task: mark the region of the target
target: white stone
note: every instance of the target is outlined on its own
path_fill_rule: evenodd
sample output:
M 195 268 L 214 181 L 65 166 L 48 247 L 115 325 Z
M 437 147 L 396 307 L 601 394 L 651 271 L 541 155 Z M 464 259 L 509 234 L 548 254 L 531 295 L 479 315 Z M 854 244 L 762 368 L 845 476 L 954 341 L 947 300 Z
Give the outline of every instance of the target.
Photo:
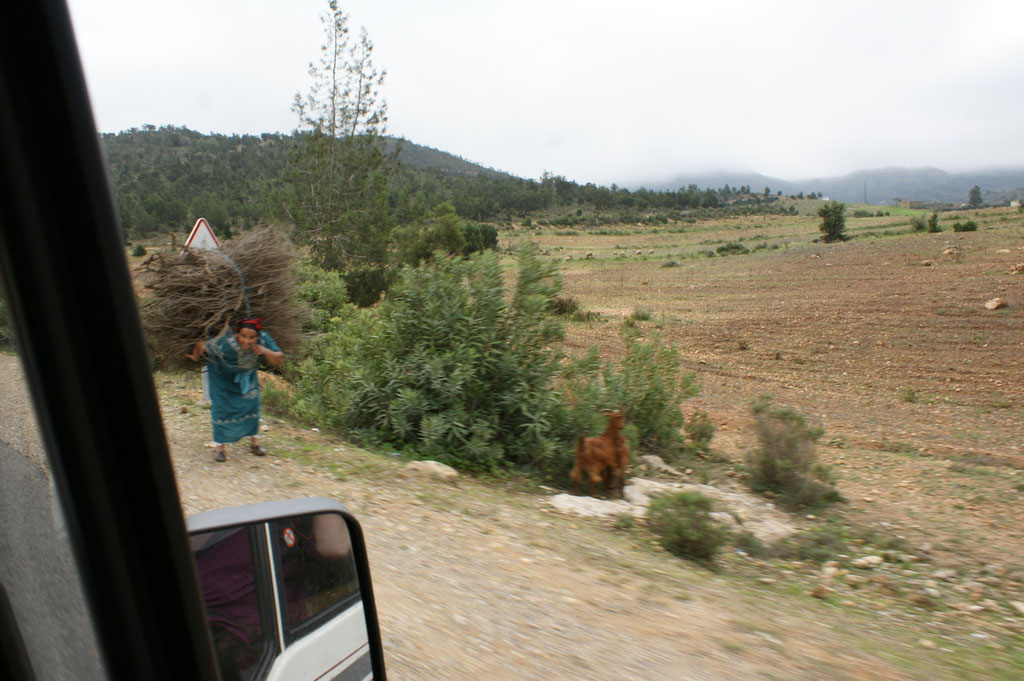
M 435 461 L 414 461 L 404 466 L 404 471 L 413 474 L 421 474 L 441 480 L 441 481 L 450 482 L 458 479 L 459 475 L 457 471 L 449 466 Z

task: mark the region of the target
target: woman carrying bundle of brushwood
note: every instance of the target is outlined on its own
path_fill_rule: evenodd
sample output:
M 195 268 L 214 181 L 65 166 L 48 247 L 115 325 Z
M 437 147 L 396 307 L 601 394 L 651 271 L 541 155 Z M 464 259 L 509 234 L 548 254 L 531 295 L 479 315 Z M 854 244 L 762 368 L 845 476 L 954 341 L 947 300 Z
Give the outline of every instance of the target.
M 241 320 L 219 335 L 196 343 L 187 358 L 199 363 L 204 353 L 207 357 L 213 434 L 215 445 L 214 461 L 226 462 L 226 444 L 238 441 L 247 436 L 251 437 L 250 451 L 256 456 L 263 456 L 267 453 L 259 441 L 260 407 L 258 369 L 260 357 L 273 367 L 283 363 L 284 355 L 270 335 L 262 328 L 263 319 L 250 318 Z

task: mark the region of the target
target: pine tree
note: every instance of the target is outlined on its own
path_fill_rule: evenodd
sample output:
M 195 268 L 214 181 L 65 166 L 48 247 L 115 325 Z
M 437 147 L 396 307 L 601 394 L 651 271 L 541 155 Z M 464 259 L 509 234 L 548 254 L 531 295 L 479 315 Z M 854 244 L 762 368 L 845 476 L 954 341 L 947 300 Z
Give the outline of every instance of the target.
M 330 0 L 323 19 L 325 39 L 319 63 L 310 63 L 311 88 L 305 96 L 297 93 L 293 107 L 300 120 L 300 139 L 292 156 L 287 175 L 291 188 L 285 206 L 299 241 L 308 244 L 318 266 L 341 272 L 353 301 L 365 305 L 374 303 L 390 281 L 388 242 L 393 224 L 388 205 L 387 187 L 397 150 L 386 154 L 384 146 L 388 107 L 379 94 L 387 72 L 375 68 L 372 59 L 373 46 L 364 28 L 356 41 L 350 36 L 349 18 L 335 0 Z

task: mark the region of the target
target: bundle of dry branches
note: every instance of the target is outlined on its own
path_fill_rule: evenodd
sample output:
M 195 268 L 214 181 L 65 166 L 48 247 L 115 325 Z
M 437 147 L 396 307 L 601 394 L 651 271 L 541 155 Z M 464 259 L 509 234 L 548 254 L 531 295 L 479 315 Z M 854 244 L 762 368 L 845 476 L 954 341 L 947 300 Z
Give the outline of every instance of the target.
M 283 233 L 270 229 L 248 231 L 223 243 L 222 251 L 192 251 L 181 254 L 154 254 L 135 269 L 143 289 L 142 316 L 153 356 L 164 365 L 180 365 L 189 363 L 185 356 L 196 342 L 217 334 L 247 315 L 245 286 L 247 286 L 252 316 L 263 318 L 265 328 L 287 355 L 298 351 L 307 309 L 297 297 L 295 271 L 299 253 Z

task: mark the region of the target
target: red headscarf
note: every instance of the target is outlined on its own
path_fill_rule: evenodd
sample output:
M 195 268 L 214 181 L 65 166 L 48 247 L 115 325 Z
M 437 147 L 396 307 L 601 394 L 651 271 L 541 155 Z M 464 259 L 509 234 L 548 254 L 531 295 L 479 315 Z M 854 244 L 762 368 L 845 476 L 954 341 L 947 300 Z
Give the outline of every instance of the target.
M 261 318 L 247 318 L 245 319 L 241 319 L 236 325 L 236 332 L 242 328 L 249 327 L 257 331 L 262 331 L 263 319 Z

